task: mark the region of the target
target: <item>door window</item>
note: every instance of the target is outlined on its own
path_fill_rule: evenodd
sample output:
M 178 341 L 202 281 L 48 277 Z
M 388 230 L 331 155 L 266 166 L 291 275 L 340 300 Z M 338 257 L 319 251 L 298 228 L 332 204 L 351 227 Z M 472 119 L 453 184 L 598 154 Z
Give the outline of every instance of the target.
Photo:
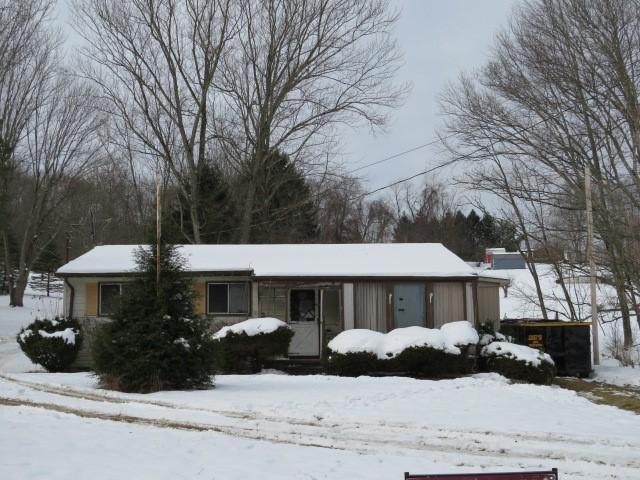
M 290 293 L 290 322 L 316 322 L 316 291 L 313 289 L 292 289 Z

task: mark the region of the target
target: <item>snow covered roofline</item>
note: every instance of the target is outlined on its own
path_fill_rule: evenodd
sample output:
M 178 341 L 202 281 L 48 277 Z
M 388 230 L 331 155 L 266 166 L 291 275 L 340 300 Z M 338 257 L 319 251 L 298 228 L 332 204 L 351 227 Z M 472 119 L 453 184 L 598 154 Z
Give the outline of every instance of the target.
M 471 278 L 478 277 L 473 269 L 456 255 L 439 243 L 398 243 L 394 244 L 321 244 L 229 245 L 181 245 L 178 250 L 187 260 L 187 270 L 192 273 L 246 273 L 262 278 L 290 277 L 323 278 L 373 277 L 378 278 L 448 277 Z M 108 245 L 96 247 L 58 269 L 57 274 L 61 276 L 92 276 L 133 274 L 135 270 L 134 253 L 139 245 Z

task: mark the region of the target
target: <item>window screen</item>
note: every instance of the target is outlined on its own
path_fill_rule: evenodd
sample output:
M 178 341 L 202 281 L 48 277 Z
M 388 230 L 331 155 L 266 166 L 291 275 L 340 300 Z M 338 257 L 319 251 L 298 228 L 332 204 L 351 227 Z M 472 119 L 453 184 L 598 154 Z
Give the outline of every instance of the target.
M 114 314 L 119 306 L 121 295 L 121 284 L 100 284 L 100 291 L 99 295 L 100 299 L 99 314 L 102 316 L 108 316 Z

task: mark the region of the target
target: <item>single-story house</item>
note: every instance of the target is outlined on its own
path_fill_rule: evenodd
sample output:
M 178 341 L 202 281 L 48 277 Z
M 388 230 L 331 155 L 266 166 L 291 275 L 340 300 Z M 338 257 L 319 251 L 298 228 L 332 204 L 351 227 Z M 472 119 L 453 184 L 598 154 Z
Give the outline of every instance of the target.
M 478 324 L 484 322 L 499 323 L 499 289 L 501 280 L 481 275 L 441 244 L 423 243 L 416 244 L 182 245 L 178 250 L 187 260 L 187 275 L 192 277 L 197 296 L 196 312 L 210 317 L 213 329 L 253 317 L 275 317 L 285 321 L 295 330 L 289 353 L 290 357 L 320 358 L 328 341 L 344 329 L 365 328 L 385 332 L 396 328 L 416 325 L 437 328 L 448 322 L 466 319 Z M 87 340 L 79 359 L 79 366 L 88 366 L 91 331 L 100 322 L 107 321 L 127 283 L 136 275 L 134 253 L 139 245 L 108 245 L 96 247 L 61 267 L 56 274 L 64 279 L 64 313 L 81 320 Z

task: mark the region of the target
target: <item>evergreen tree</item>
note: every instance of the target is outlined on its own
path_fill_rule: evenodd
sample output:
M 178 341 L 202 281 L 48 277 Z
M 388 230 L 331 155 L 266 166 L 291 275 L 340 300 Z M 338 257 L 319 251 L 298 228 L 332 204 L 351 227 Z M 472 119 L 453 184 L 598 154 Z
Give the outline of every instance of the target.
M 51 292 L 62 292 L 62 285 L 56 281 L 52 282 L 55 272 L 62 264 L 62 258 L 58 255 L 54 243 L 49 243 L 41 253 L 33 268 L 33 273 L 30 279 L 30 285 L 33 290 L 38 291 L 45 292 L 48 297 Z
M 312 191 L 303 174 L 290 160 L 288 156 L 279 152 L 275 152 L 268 158 L 263 167 L 260 184 L 257 191 L 261 206 L 254 212 L 253 219 L 254 227 L 251 234 L 251 243 L 306 243 L 315 240 L 318 232 L 317 219 L 317 211 L 313 198 Z
M 217 165 L 209 162 L 201 167 L 198 186 L 199 190 L 198 214 L 201 224 L 201 238 L 203 243 L 215 244 L 232 242 L 238 222 L 238 214 L 236 206 L 231 194 L 229 185 L 223 174 Z M 163 226 L 165 239 L 174 243 L 191 243 L 193 230 L 191 216 L 187 206 L 189 202 L 180 194 L 175 206 L 170 213 L 168 220 Z
M 104 325 L 98 334 L 93 347 L 95 369 L 105 387 L 130 392 L 149 392 L 168 389 L 204 388 L 211 385 L 213 370 L 213 343 L 206 320 L 194 315 L 194 294 L 191 283 L 184 275 L 184 260 L 172 245 L 162 244 L 160 256 L 160 274 L 158 283 L 156 264 L 156 245 L 140 249 L 136 255 L 138 273 L 133 282 L 126 284 L 119 308 L 112 321 Z

